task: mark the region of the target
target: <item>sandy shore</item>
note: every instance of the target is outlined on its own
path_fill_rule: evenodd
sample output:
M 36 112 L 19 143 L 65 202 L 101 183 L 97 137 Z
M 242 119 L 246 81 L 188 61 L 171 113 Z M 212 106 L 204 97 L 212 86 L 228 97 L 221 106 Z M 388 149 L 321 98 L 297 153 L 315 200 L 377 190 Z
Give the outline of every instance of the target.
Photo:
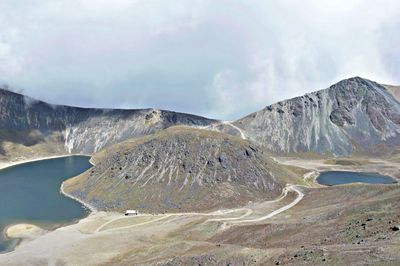
M 47 232 L 47 231 L 43 229 L 38 226 L 31 224 L 24 223 L 22 224 L 16 224 L 8 226 L 5 230 L 5 236 L 10 239 L 13 238 L 29 239 L 33 239 Z
M 12 252 L 18 246 L 34 240 L 39 237 L 47 233 L 48 231 L 38 226 L 31 224 L 26 223 L 22 223 L 20 224 L 16 224 L 8 225 L 2 232 L 4 235 L 4 239 L 15 240 L 8 248 L 9 249 L 0 254 L 5 254 L 9 252 Z
M 86 154 L 62 154 L 64 155 L 59 155 L 40 157 L 36 158 L 28 159 L 13 161 L 0 161 L 0 170 L 3 169 L 13 166 L 26 163 L 37 161 L 60 158 L 74 156 L 86 156 L 90 157 L 92 155 Z M 91 163 L 90 159 L 89 162 Z

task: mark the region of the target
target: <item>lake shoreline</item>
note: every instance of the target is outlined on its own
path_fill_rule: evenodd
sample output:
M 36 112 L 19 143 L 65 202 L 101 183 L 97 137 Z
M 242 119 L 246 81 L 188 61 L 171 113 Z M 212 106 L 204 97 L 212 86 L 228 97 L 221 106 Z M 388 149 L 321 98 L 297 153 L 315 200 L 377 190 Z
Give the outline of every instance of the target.
M 77 224 L 86 219 L 99 212 L 93 212 L 89 211 L 85 217 L 74 219 L 73 221 L 61 223 L 54 224 L 42 223 L 33 223 L 30 220 L 20 221 L 16 223 L 8 224 L 1 232 L 2 237 L 6 240 L 14 241 L 6 250 L 0 251 L 0 256 L 4 254 L 10 253 L 15 251 L 18 247 L 36 239 L 47 234 L 57 230 L 63 228 Z M 26 227 L 33 227 L 36 232 L 28 232 L 32 230 Z M 18 229 L 18 235 L 15 234 L 15 229 Z
M 93 206 L 88 203 L 87 203 L 80 199 L 66 192 L 65 193 L 64 186 L 64 181 L 61 185 L 60 189 L 60 193 L 63 195 L 76 201 L 83 205 L 84 207 L 90 211 L 90 213 L 88 214 L 97 212 L 97 209 Z
M 65 196 L 74 200 L 80 203 L 81 204 L 90 211 L 89 216 L 90 214 L 90 213 L 94 213 L 97 212 L 97 209 L 93 206 L 86 202 L 68 193 L 64 190 L 64 182 L 70 179 L 75 178 L 73 177 L 64 180 L 60 187 L 60 193 Z M 94 166 L 94 163 L 92 162 L 92 158 L 90 155 L 89 163 L 93 166 Z
M 76 156 L 84 156 L 91 157 L 91 155 L 87 154 L 68 154 L 64 155 L 58 155 L 42 157 L 37 158 L 18 161 L 12 162 L 0 162 L 0 170 L 3 170 L 7 168 L 27 163 L 46 160 L 61 158 Z M 63 190 L 64 181 L 61 185 L 60 189 L 60 193 L 65 196 L 74 200 L 80 203 L 81 204 L 91 212 L 97 212 L 96 208 L 85 202 L 66 192 Z M 94 165 L 90 157 L 89 162 L 92 166 Z M 65 181 L 69 179 L 71 178 L 64 180 Z M 73 178 L 75 177 L 70 177 Z
M 307 159 L 299 157 L 275 157 L 275 160 L 279 163 L 283 165 L 294 166 L 302 168 L 307 170 L 310 172 L 308 174 L 313 171 L 319 174 L 326 171 L 339 171 L 350 172 L 369 173 L 373 173 L 390 176 L 392 178 L 397 181 L 400 186 L 400 172 L 397 170 L 400 169 L 400 162 L 393 161 L 389 160 L 385 160 L 377 158 L 362 158 L 367 161 L 361 164 L 348 165 L 334 164 L 330 164 L 326 163 L 327 158 L 313 159 Z M 325 186 L 315 181 L 318 176 L 314 176 L 314 180 L 306 174 L 306 179 L 319 186 Z M 352 158 L 353 160 L 357 160 L 357 158 Z
M 50 231 L 50 230 L 45 229 L 45 226 L 41 226 L 27 222 L 18 223 L 7 225 L 2 232 L 4 239 L 14 241 L 7 250 L 2 251 L 0 254 L 11 252 L 19 245 L 28 241 L 31 241 L 40 236 Z
M 63 154 L 61 155 L 48 156 L 40 157 L 36 158 L 13 161 L 0 161 L 0 170 L 3 170 L 10 167 L 15 166 L 22 164 L 39 161 L 53 159 L 68 157 L 75 156 L 85 156 L 90 157 L 93 155 L 87 154 Z M 89 161 L 92 165 L 94 164 L 90 162 L 90 159 Z
M 43 225 L 38 224 L 30 220 L 20 221 L 16 223 L 7 224 L 1 231 L 1 237 L 6 240 L 12 241 L 11 245 L 7 249 L 0 252 L 0 255 L 12 252 L 20 245 L 33 240 L 47 233 L 79 222 L 97 212 L 96 208 L 85 202 L 64 191 L 63 187 L 64 181 L 74 177 L 73 176 L 64 180 L 59 189 L 60 194 L 77 202 L 85 209 L 87 213 L 84 217 L 78 218 L 72 221 L 56 225 L 50 229 Z M 63 155 L 56 155 L 10 162 L 0 161 L 0 171 L 8 168 L 33 162 L 43 161 L 61 158 L 79 156 L 91 157 L 91 155 L 83 154 L 65 154 Z M 89 158 L 88 162 L 93 166 L 94 165 Z

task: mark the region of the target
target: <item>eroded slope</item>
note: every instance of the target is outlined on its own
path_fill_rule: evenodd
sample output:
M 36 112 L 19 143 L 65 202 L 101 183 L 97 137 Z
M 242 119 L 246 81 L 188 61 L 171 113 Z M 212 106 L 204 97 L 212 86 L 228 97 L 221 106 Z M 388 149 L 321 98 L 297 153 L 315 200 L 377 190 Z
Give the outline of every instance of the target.
M 374 152 L 378 149 L 386 148 L 390 149 L 400 145 L 400 102 L 380 84 L 357 77 L 341 81 L 325 90 L 319 91 L 274 104 L 258 112 L 249 115 L 235 122 L 235 124 L 242 129 L 247 137 L 267 147 L 271 150 L 279 152 L 306 152 L 310 151 L 338 156 L 349 155 L 356 151 L 361 152 Z
M 272 161 L 256 146 L 243 139 L 221 133 L 184 127 L 174 127 L 152 135 L 115 145 L 95 155 L 93 159 L 95 165 L 92 169 L 81 175 L 65 182 L 64 189 L 69 193 L 89 203 L 102 210 L 115 210 L 138 209 L 146 211 L 192 211 L 207 210 L 216 208 L 237 206 L 255 200 L 272 199 L 277 197 L 281 193 L 284 183 L 281 178 L 288 178 L 291 174 Z
M 84 153 L 89 154 L 97 151 L 109 145 L 137 136 L 147 135 L 174 125 L 207 126 L 216 121 L 193 115 L 154 109 L 140 109 L 134 110 L 110 109 L 82 108 L 58 105 L 52 105 L 23 95 L 0 89 L 0 157 L 7 159 L 22 156 L 34 157 L 38 155 L 73 153 Z

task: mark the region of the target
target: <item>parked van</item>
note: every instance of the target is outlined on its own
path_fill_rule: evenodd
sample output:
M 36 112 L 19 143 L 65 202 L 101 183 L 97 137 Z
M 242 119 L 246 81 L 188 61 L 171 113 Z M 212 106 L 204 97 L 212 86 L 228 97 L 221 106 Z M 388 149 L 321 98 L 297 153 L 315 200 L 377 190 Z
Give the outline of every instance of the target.
M 126 210 L 125 215 L 125 216 L 132 215 L 137 215 L 140 213 L 136 210 Z

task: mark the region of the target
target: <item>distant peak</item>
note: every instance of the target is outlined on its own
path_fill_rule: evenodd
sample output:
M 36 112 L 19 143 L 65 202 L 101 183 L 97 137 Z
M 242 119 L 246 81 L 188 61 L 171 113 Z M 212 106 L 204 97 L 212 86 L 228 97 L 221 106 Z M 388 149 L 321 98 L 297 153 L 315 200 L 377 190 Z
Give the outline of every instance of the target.
M 365 88 L 372 89 L 383 86 L 374 81 L 357 76 L 346 79 L 342 80 L 332 85 L 327 89 L 332 90 L 334 90 L 338 88 L 345 89 L 350 89 Z
M 344 79 L 336 83 L 337 84 L 341 83 L 354 82 L 360 83 L 361 82 L 371 82 L 370 80 L 363 78 L 359 76 L 354 76 L 356 77 L 347 78 L 349 79 Z

